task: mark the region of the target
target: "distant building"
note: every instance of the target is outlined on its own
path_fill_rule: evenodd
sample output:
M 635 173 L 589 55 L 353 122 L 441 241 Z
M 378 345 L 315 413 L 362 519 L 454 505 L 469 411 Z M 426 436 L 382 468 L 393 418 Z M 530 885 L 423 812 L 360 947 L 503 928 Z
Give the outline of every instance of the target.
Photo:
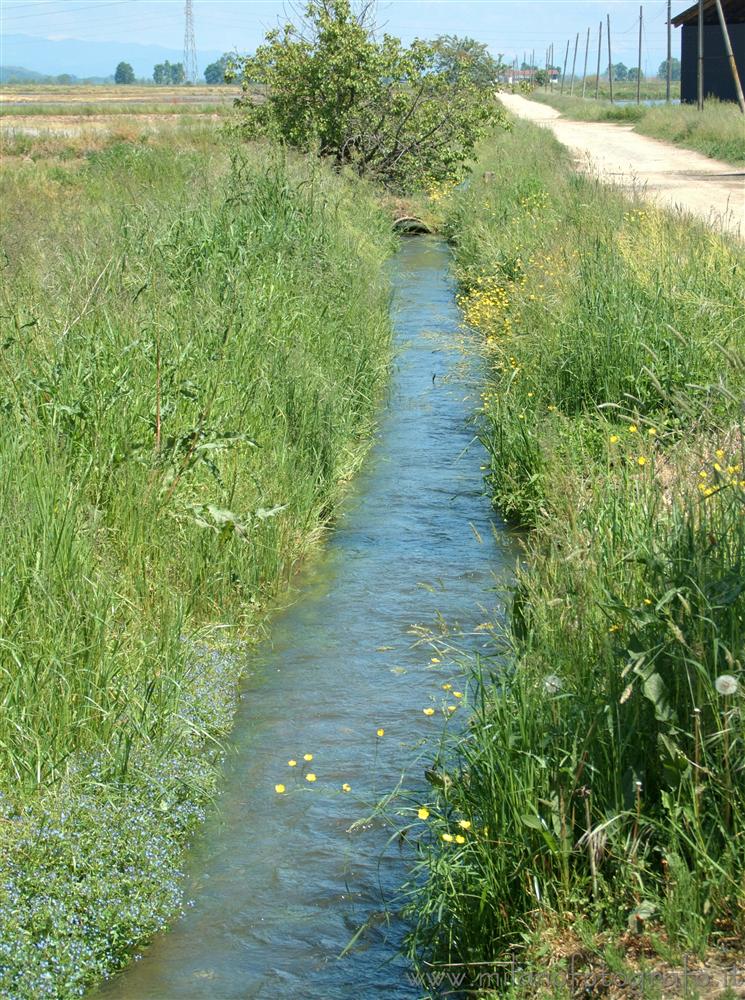
M 504 67 L 497 78 L 499 83 L 510 85 L 518 84 L 524 81 L 528 82 L 533 81 L 537 72 L 546 72 L 539 68 L 522 70 L 509 67 Z M 554 83 L 558 81 L 560 77 L 560 70 L 553 68 L 548 71 L 550 83 Z
M 703 88 L 705 97 L 710 96 L 725 101 L 737 101 L 737 96 L 714 0 L 704 0 Z M 672 19 L 674 26 L 682 28 L 681 55 L 681 102 L 697 102 L 698 18 L 698 2 Z M 741 81 L 745 86 L 745 0 L 721 0 L 736 63 Z

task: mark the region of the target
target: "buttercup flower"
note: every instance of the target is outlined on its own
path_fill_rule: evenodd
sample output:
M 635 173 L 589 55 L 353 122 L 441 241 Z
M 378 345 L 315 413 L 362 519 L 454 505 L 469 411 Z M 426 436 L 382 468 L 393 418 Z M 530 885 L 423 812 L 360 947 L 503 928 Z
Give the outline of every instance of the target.
M 351 787 L 348 783 L 344 783 L 342 786 L 342 791 L 346 793 L 351 791 Z
M 417 814 L 419 819 L 425 821 L 430 815 L 429 810 L 425 807 L 420 807 Z
M 465 837 L 459 834 L 454 837 L 455 842 L 459 844 L 461 844 L 465 843 Z
M 293 759 L 291 759 L 287 762 L 289 767 L 293 767 L 297 766 L 297 761 Z
M 309 762 L 313 760 L 313 755 L 309 753 L 306 753 L 303 758 L 306 762 Z
M 285 785 L 280 783 L 279 783 L 274 786 L 276 794 L 283 794 L 286 790 Z
M 305 777 L 308 782 L 312 783 L 316 781 L 317 777 L 315 773 L 309 772 Z
M 441 838 L 443 841 L 448 843 L 453 842 L 454 838 L 452 834 L 448 833 L 444 833 Z
M 422 710 L 424 715 L 426 716 L 432 716 L 434 713 L 434 708 L 428 707 L 429 708 L 425 708 Z
M 376 733 L 377 737 L 383 737 L 385 732 L 386 731 L 382 728 L 378 728 Z

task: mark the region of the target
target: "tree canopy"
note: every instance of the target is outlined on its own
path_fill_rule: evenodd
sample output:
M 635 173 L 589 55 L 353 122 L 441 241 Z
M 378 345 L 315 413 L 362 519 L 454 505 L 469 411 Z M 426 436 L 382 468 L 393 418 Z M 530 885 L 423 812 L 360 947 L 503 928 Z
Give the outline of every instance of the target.
M 117 66 L 115 71 L 114 78 L 116 84 L 131 84 L 135 82 L 135 75 L 132 66 L 128 63 L 124 62 L 120 62 Z
M 156 84 L 163 85 L 179 85 L 184 83 L 186 78 L 184 66 L 182 62 L 171 64 L 167 59 L 164 63 L 155 65 L 153 72 L 153 79 Z
M 681 77 L 681 64 L 679 59 L 675 58 L 671 58 L 670 62 L 671 68 L 671 81 L 679 81 Z M 663 79 L 667 77 L 667 61 L 665 58 L 660 65 L 658 71 L 658 76 Z
M 230 61 L 230 57 L 226 53 L 217 60 L 206 67 L 204 71 L 204 76 L 206 83 L 212 85 L 221 84 L 225 82 L 225 75 Z
M 452 82 L 465 77 L 477 86 L 486 88 L 495 85 L 501 65 L 501 56 L 498 61 L 493 58 L 485 44 L 468 37 L 461 37 L 450 35 L 444 35 L 436 38 L 432 44 L 438 71 L 448 74 Z
M 241 128 L 246 137 L 270 135 L 294 147 L 331 158 L 337 167 L 349 166 L 396 189 L 406 189 L 425 183 L 459 178 L 475 146 L 488 127 L 502 120 L 491 86 L 477 82 L 469 72 L 454 71 L 454 62 L 434 45 L 417 40 L 407 47 L 389 34 L 376 39 L 369 21 L 369 5 L 355 10 L 349 0 L 309 0 L 302 23 L 271 31 L 253 56 L 241 58 L 230 72 L 243 74 L 244 96 L 237 102 L 243 113 Z M 252 84 L 264 87 L 263 96 L 257 101 Z

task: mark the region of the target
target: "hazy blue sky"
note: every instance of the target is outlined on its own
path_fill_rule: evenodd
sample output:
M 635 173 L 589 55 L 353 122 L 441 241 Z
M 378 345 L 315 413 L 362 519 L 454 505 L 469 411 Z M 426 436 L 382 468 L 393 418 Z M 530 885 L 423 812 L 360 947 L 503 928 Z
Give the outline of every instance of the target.
M 571 38 L 570 65 L 576 32 L 580 32 L 578 71 L 582 71 L 586 28 L 592 28 L 589 67 L 595 65 L 598 22 L 610 12 L 614 60 L 636 65 L 639 0 L 487 0 L 379 0 L 378 21 L 386 30 L 407 40 L 441 34 L 467 34 L 487 43 L 494 53 L 502 52 L 509 58 L 535 49 L 537 62 L 543 63 L 546 47 L 554 41 L 557 62 L 562 62 L 567 40 Z M 3 0 L 0 15 L 1 32 L 57 38 L 158 44 L 178 49 L 183 43 L 183 0 Z M 269 28 L 290 11 L 290 5 L 280 0 L 194 0 L 197 49 L 252 51 Z M 643 4 L 645 21 L 642 68 L 654 73 L 665 54 L 666 0 L 649 0 Z M 673 29 L 673 53 L 679 52 L 679 29 Z M 673 2 L 673 14 L 689 5 L 684 2 Z M 604 43 L 603 61 L 608 58 Z

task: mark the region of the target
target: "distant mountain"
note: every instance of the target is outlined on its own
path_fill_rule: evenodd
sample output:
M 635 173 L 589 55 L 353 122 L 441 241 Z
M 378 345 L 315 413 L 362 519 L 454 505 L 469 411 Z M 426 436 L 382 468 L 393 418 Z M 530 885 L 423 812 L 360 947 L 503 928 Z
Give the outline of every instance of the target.
M 156 45 L 146 45 L 130 42 L 93 42 L 70 38 L 54 39 L 18 34 L 5 34 L 0 39 L 4 79 L 10 68 L 18 69 L 28 67 L 33 69 L 22 69 L 26 73 L 35 73 L 42 77 L 69 74 L 79 78 L 110 77 L 121 60 L 131 64 L 137 77 L 151 79 L 154 65 L 165 61 L 178 62 L 183 60 L 183 51 Z M 206 66 L 223 54 L 215 50 L 204 50 L 197 53 L 200 79 Z
M 95 84 L 102 83 L 114 83 L 114 78 L 113 74 L 103 77 L 90 77 L 82 78 L 69 74 L 47 75 L 19 66 L 0 66 L 0 84 L 15 83 L 36 83 L 69 84 L 82 82 Z

